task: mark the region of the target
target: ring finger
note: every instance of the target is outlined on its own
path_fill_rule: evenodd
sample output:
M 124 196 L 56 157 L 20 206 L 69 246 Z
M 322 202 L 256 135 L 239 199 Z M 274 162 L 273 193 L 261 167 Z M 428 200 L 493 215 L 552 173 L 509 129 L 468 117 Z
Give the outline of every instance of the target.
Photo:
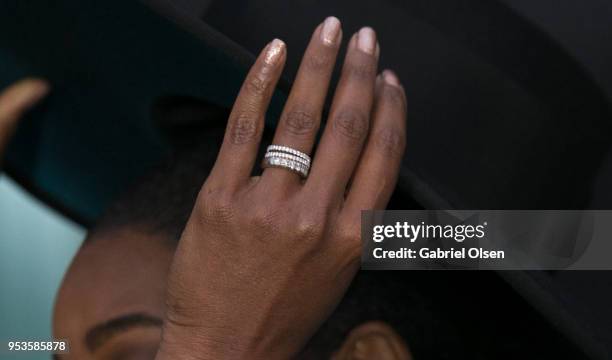
M 303 58 L 290 94 L 284 109 L 273 140 L 273 144 L 286 146 L 307 154 L 311 153 L 320 124 L 321 115 L 342 36 L 340 21 L 334 17 L 328 17 L 314 32 Z M 284 169 L 269 168 L 264 171 L 262 179 L 269 183 L 273 183 L 278 188 L 287 188 L 294 184 L 299 184 L 300 178 L 295 174 Z

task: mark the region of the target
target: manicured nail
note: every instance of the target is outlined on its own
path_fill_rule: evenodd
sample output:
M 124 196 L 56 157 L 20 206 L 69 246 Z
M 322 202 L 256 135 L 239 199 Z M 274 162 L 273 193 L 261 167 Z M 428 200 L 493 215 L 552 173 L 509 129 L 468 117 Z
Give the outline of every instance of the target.
M 283 53 L 285 48 L 285 43 L 281 40 L 275 39 L 269 44 L 265 56 L 265 60 L 264 58 L 265 63 L 269 65 L 273 65 L 277 64 Z
M 340 21 L 335 17 L 332 16 L 325 19 L 321 32 L 321 38 L 324 43 L 328 45 L 333 45 L 337 42 L 340 31 Z
M 397 87 L 401 87 L 401 85 L 399 79 L 393 71 L 389 70 L 384 70 L 383 73 L 383 78 L 387 84 Z
M 375 33 L 373 29 L 369 27 L 364 27 L 359 31 L 358 36 L 358 41 L 357 45 L 360 50 L 369 54 L 374 55 L 376 47 L 376 37 Z

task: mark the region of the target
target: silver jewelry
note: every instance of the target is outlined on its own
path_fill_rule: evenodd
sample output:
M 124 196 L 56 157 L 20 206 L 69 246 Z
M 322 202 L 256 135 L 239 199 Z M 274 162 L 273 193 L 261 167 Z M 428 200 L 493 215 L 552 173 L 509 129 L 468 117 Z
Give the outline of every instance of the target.
M 304 153 L 289 147 L 280 145 L 271 145 L 267 147 L 267 152 L 277 151 L 279 152 L 283 152 L 297 156 L 302 158 L 310 162 L 311 160 L 310 156 Z
M 265 154 L 265 158 L 278 157 L 291 160 L 296 161 L 304 165 L 304 166 L 309 167 L 310 165 L 310 161 L 300 157 L 291 154 L 279 152 L 273 152 L 269 151 Z
M 278 145 L 270 145 L 268 148 L 263 160 L 263 168 L 274 167 L 287 169 L 297 173 L 303 178 L 307 177 L 310 169 L 311 161 L 310 157 L 302 152 L 289 147 Z

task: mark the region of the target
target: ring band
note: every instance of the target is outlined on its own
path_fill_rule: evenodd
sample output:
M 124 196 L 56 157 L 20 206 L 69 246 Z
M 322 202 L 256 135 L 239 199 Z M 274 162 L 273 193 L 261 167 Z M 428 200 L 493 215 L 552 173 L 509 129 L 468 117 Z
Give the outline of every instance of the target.
M 311 162 L 300 157 L 290 154 L 278 152 L 267 152 L 265 155 L 266 158 L 274 157 L 278 157 L 291 160 L 296 161 L 302 164 L 307 167 L 309 167 Z
M 281 168 L 290 170 L 300 175 L 301 177 L 306 178 L 308 175 L 309 168 L 298 162 L 293 160 L 276 157 L 269 157 L 264 159 L 263 168 Z
M 271 145 L 267 147 L 267 152 L 274 152 L 272 151 L 283 152 L 288 153 L 302 158 L 310 162 L 311 160 L 310 156 L 304 153 L 289 147 L 280 145 Z
M 286 146 L 278 145 L 270 145 L 267 149 L 267 151 L 264 157 L 262 167 L 267 168 L 273 167 L 286 169 L 294 172 L 305 178 L 307 177 L 310 169 L 311 161 L 310 157 L 302 152 Z

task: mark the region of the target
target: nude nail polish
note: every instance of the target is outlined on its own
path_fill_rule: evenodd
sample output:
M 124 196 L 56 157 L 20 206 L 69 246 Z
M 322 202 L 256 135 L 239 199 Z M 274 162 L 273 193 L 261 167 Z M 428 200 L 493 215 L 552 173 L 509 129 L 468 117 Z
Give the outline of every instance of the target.
M 282 40 L 274 39 L 269 45 L 264 58 L 265 63 L 269 65 L 275 65 L 279 60 L 284 52 L 285 44 Z
M 397 76 L 393 71 L 389 70 L 384 70 L 382 76 L 383 74 L 383 78 L 386 83 L 392 86 L 400 87 L 402 85 L 401 84 L 398 77 Z
M 374 55 L 377 43 L 376 42 L 376 37 L 375 33 L 373 29 L 369 27 L 364 27 L 359 31 L 358 36 L 357 46 L 360 50 L 369 54 Z
M 333 45 L 337 42 L 340 31 L 340 21 L 335 17 L 332 16 L 325 19 L 321 32 L 321 39 L 325 44 L 329 45 Z

